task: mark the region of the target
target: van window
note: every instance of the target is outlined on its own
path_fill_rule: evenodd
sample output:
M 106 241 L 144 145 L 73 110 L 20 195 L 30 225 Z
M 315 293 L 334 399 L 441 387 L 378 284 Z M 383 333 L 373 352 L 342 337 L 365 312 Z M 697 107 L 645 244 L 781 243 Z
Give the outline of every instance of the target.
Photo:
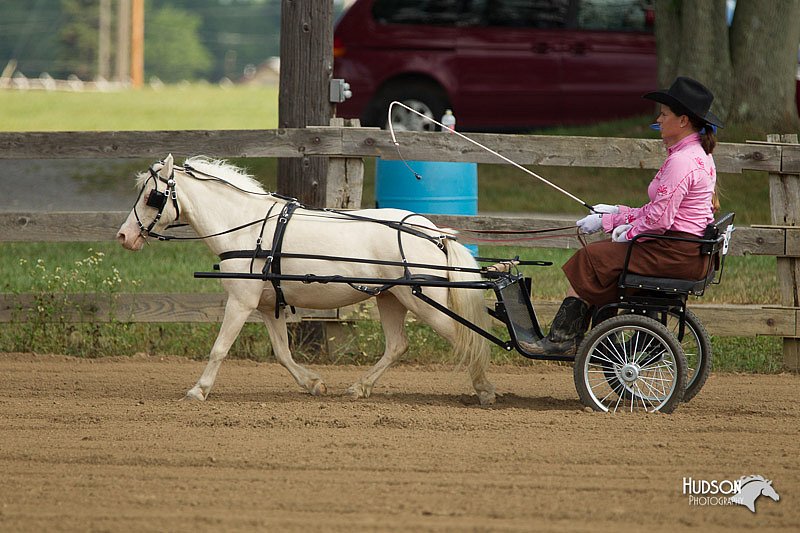
M 463 0 L 376 0 L 372 8 L 373 18 L 380 24 L 410 24 L 433 25 L 452 25 L 458 22 Z
M 534 28 L 562 28 L 567 26 L 570 0 L 375 0 L 372 11 L 374 19 L 381 24 L 455 25 L 464 27 L 469 26 Z
M 479 16 L 479 25 L 494 27 L 548 28 L 559 28 L 566 27 L 569 9 L 570 0 L 476 0 L 469 2 L 469 11 Z
M 578 16 L 578 29 L 606 31 L 624 31 L 647 32 L 652 31 L 652 27 L 647 24 L 647 11 L 653 9 L 652 3 L 645 0 L 581 0 Z

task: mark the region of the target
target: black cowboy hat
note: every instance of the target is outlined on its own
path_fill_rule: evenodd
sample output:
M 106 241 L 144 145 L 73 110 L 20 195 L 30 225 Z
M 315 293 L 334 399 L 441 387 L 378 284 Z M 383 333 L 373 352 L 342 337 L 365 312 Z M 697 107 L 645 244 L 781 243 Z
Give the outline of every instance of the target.
M 714 97 L 710 90 L 696 80 L 687 77 L 679 76 L 673 83 L 670 88 L 644 94 L 643 98 L 652 100 L 666 105 L 675 111 L 687 111 L 683 114 L 692 115 L 714 126 L 723 127 L 721 120 L 709 111 Z

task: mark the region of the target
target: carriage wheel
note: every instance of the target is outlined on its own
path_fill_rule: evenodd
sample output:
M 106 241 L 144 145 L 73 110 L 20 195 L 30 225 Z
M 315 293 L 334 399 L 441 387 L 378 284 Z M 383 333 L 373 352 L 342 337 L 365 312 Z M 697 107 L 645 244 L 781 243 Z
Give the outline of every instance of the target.
M 670 413 L 676 408 L 683 396 L 686 383 L 686 359 L 682 348 L 675 337 L 660 322 L 644 316 L 630 314 L 614 317 L 603 322 L 589 332 L 578 350 L 574 368 L 574 379 L 577 391 L 583 404 L 599 411 L 658 411 Z
M 682 401 L 687 402 L 696 396 L 707 380 L 710 374 L 712 366 L 712 348 L 709 334 L 696 315 L 687 308 L 684 335 L 681 345 L 686 356 L 687 364 L 687 385 Z M 677 313 L 669 312 L 667 320 L 667 329 L 677 337 L 679 322 Z

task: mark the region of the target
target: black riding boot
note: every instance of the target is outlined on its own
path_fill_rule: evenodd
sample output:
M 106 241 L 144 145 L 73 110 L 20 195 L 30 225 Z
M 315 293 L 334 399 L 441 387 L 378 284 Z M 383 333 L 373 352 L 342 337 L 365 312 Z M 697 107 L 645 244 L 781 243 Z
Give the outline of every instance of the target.
M 549 334 L 542 339 L 535 343 L 520 342 L 520 346 L 527 352 L 534 355 L 576 355 L 578 345 L 583 341 L 583 335 L 588 328 L 591 316 L 589 306 L 579 298 L 567 297 L 562 303 L 554 318 Z

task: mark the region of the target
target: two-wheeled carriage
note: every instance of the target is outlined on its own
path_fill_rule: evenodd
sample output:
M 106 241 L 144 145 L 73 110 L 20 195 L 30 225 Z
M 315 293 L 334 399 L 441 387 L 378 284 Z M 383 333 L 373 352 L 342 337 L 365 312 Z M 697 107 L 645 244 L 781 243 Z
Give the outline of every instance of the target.
M 689 296 L 702 296 L 708 285 L 720 282 L 733 225 L 734 213 L 729 213 L 708 227 L 702 240 L 643 234 L 631 240 L 620 280 L 618 301 L 593 311 L 593 325 L 578 349 L 577 355 L 541 355 L 528 353 L 523 345 L 537 342 L 544 336 L 531 299 L 532 279 L 520 273 L 517 266 L 551 266 L 552 262 L 476 257 L 477 262 L 491 265 L 478 269 L 483 280 L 456 282 L 437 276 L 412 274 L 412 268 L 470 270 L 463 267 L 445 267 L 400 261 L 393 264 L 404 268 L 405 274 L 402 278 L 384 279 L 336 275 L 282 274 L 271 271 L 269 261 L 261 273 L 196 272 L 197 278 L 224 278 L 257 279 L 278 283 L 282 281 L 299 281 L 303 283 L 343 283 L 374 294 L 396 286 L 408 286 L 415 297 L 467 327 L 504 349 L 517 351 L 526 358 L 574 362 L 574 384 L 583 404 L 597 411 L 657 411 L 671 413 L 681 401 L 687 401 L 696 396 L 708 378 L 712 364 L 711 338 L 697 316 L 686 307 Z M 698 242 L 700 253 L 711 257 L 706 275 L 698 280 L 647 277 L 629 272 L 628 263 L 633 249 L 641 239 L 675 239 Z M 493 290 L 497 301 L 487 312 L 504 325 L 507 332 L 506 339 L 466 319 L 425 293 L 425 287 L 446 287 L 456 289 Z M 363 261 L 362 259 L 338 256 L 284 253 L 282 257 L 344 262 Z M 409 231 L 400 226 L 397 231 Z

